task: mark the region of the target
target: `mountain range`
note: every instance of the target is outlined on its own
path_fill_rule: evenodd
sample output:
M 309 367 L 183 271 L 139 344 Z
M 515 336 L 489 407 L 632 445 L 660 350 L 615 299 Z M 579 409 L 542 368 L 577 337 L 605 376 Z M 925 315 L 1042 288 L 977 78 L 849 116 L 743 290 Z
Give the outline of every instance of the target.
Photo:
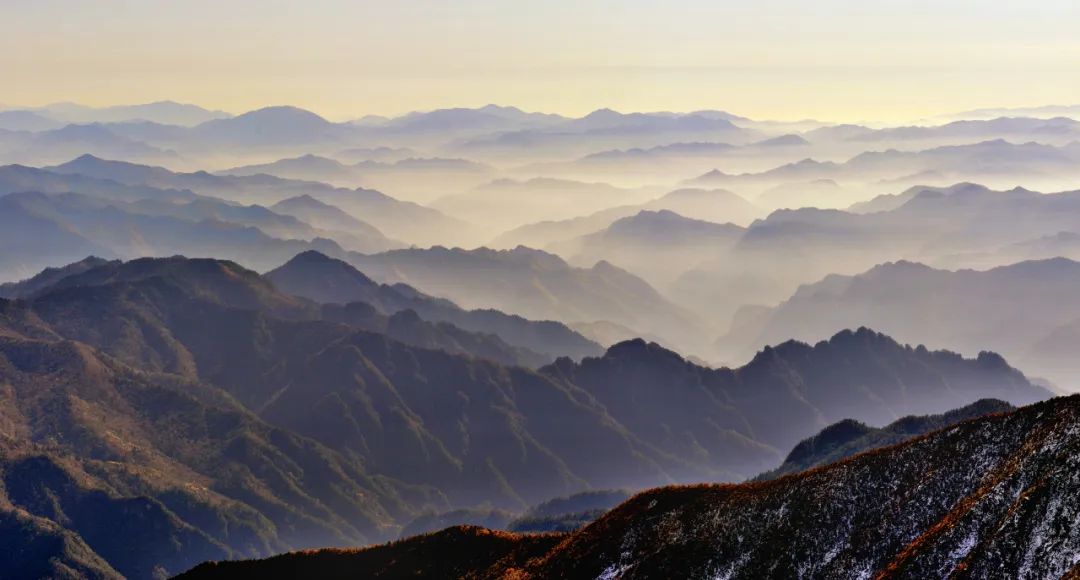
M 308 154 L 303 156 L 221 170 L 215 173 L 221 175 L 242 176 L 269 175 L 285 179 L 315 181 L 342 187 L 355 187 L 359 186 L 393 192 L 399 198 L 425 202 L 445 196 L 448 191 L 463 191 L 477 187 L 489 181 L 497 172 L 493 167 L 465 159 L 437 157 L 402 156 L 391 161 L 376 160 L 364 158 L 351 164 L 347 164 L 333 158 Z
M 843 209 L 863 201 L 863 194 L 849 189 L 842 186 L 832 179 L 817 179 L 810 181 L 783 183 L 767 189 L 754 198 L 754 203 L 763 208 L 778 209 L 796 209 L 806 207 L 813 207 L 825 209 Z
M 255 203 L 269 205 L 301 195 L 306 195 L 347 212 L 355 218 L 369 223 L 390 237 L 413 243 L 423 243 L 432 240 L 458 237 L 470 227 L 463 222 L 446 216 L 433 209 L 410 202 L 400 201 L 374 190 L 338 188 L 317 182 L 287 180 L 265 175 L 243 176 L 217 176 L 205 172 L 179 173 L 162 168 L 100 159 L 92 156 L 83 156 L 48 170 L 53 173 L 83 176 L 109 180 L 129 185 L 192 191 L 201 195 L 219 198 L 241 203 Z
M 767 344 L 778 336 L 802 338 L 817 336 L 856 324 L 868 324 L 901 340 L 916 340 L 972 352 L 986 347 L 1002 353 L 1046 378 L 1062 384 L 1073 384 L 1080 370 L 1066 349 L 1049 348 L 1067 328 L 1075 327 L 1080 319 L 1080 303 L 1074 297 L 1080 281 L 1080 264 L 1061 257 L 1049 260 L 1028 261 L 986 270 L 941 270 L 910 262 L 888 263 L 853 276 L 830 276 L 803 287 L 761 320 L 755 343 Z
M 175 163 L 181 161 L 180 155 L 166 146 L 154 145 L 117 133 L 102 125 L 94 124 L 79 125 L 72 124 L 38 132 L 16 131 L 0 131 L 0 158 L 6 163 L 41 165 L 60 162 L 88 152 L 108 158 L 121 158 L 156 163 Z
M 791 342 L 765 350 L 745 368 L 712 370 L 694 365 L 657 345 L 634 340 L 577 363 L 566 357 L 535 371 L 432 345 L 418 347 L 324 314 L 326 307 L 282 293 L 269 281 L 228 261 L 172 258 L 102 263 L 94 259 L 7 291 L 23 298 L 0 302 L 0 368 L 11 402 L 4 417 L 5 520 L 27 545 L 50 546 L 28 565 L 139 577 L 178 572 L 202 560 L 260 556 L 288 549 L 362 544 L 392 537 L 400 526 L 425 512 L 480 505 L 517 509 L 581 490 L 735 478 L 780 462 L 778 452 L 840 417 L 880 422 L 913 412 L 938 412 L 991 395 L 1021 404 L 1047 396 L 994 354 L 967 361 L 954 354 L 907 348 L 871 331 L 846 332 L 815 346 Z M 433 327 L 414 314 L 409 324 Z
M 850 186 L 860 185 L 864 191 L 877 192 L 900 185 L 940 185 L 974 179 L 995 186 L 1011 186 L 1019 180 L 1036 187 L 1059 187 L 1075 178 L 1076 161 L 1080 158 L 1080 149 L 1075 138 L 1065 143 L 1051 144 L 1036 141 L 1014 142 L 1000 137 L 976 142 L 964 142 L 919 150 L 903 150 L 863 151 L 842 162 L 807 158 L 763 171 L 735 173 L 715 169 L 685 181 L 686 185 L 697 187 L 720 187 L 732 189 L 745 195 L 792 183 L 831 180 Z
M 499 251 L 482 248 L 473 250 L 436 248 L 396 250 L 370 255 L 348 255 L 349 262 L 377 280 L 387 283 L 405 283 L 422 291 L 447 298 L 468 309 L 491 308 L 537 320 L 554 320 L 566 323 L 608 321 L 645 333 L 657 334 L 672 346 L 696 344 L 705 329 L 698 326 L 689 313 L 669 301 L 642 279 L 603 260 L 587 268 L 573 267 L 554 254 L 523 247 Z
M 546 249 L 557 243 L 601 231 L 620 219 L 632 216 L 642 211 L 670 211 L 685 216 L 692 216 L 696 219 L 722 223 L 733 223 L 739 225 L 747 225 L 764 215 L 761 209 L 737 195 L 725 190 L 713 190 L 685 188 L 671 191 L 659 197 L 641 204 L 616 206 L 586 215 L 564 220 L 540 221 L 515 228 L 502 234 L 490 242 L 488 246 L 497 249 L 507 249 L 522 245 L 535 248 Z
M 260 109 L 232 117 L 211 120 L 191 128 L 189 137 L 200 143 L 216 146 L 271 147 L 286 145 L 294 145 L 332 143 L 345 140 L 349 132 L 346 127 L 329 121 L 312 112 L 289 106 L 274 106 Z
M 0 111 L 0 130 L 16 132 L 33 132 L 57 129 L 63 126 L 63 123 L 33 111 L 19 110 L 8 110 L 4 111 Z
M 527 159 L 533 161 L 549 160 L 569 156 L 582 156 L 614 148 L 646 148 L 685 142 L 721 142 L 742 144 L 760 140 L 763 135 L 756 130 L 740 127 L 746 120 L 720 112 L 702 111 L 687 113 L 623 113 L 608 109 L 599 109 L 577 119 L 566 119 L 559 123 L 537 128 L 520 128 L 493 132 L 484 135 L 466 136 L 450 145 L 452 150 L 469 155 L 480 155 L 491 158 Z
M 434 201 L 432 207 L 457 217 L 487 224 L 494 235 L 499 232 L 524 225 L 535 221 L 568 219 L 615 206 L 647 202 L 656 192 L 648 188 L 632 190 L 614 187 L 605 183 L 592 183 L 546 178 L 534 178 L 526 180 L 499 179 L 465 192 L 443 197 Z
M 60 123 L 107 123 L 143 121 L 167 125 L 192 126 L 211 120 L 230 117 L 228 113 L 206 109 L 195 105 L 166 101 L 160 101 L 152 103 L 103 107 L 91 107 L 74 103 L 56 103 L 40 107 L 27 108 L 22 110 L 32 112 Z
M 214 201 L 198 201 L 180 205 L 149 200 L 125 203 L 72 193 L 57 194 L 17 193 L 0 197 L 0 238 L 3 244 L 0 261 L 7 276 L 20 277 L 49 266 L 71 262 L 91 254 L 109 258 L 129 259 L 144 256 L 167 256 L 181 251 L 196 256 L 220 255 L 237 260 L 256 268 L 269 269 L 301 251 L 312 249 L 339 255 L 345 252 L 337 243 L 325 237 L 333 234 L 317 230 L 293 218 L 276 214 L 258 206 L 233 206 Z M 362 249 L 377 250 L 395 246 L 382 237 L 369 246 L 359 239 L 354 242 Z M 283 236 L 274 238 L 266 231 Z M 347 235 L 343 240 L 355 240 Z
M 633 145 L 642 138 L 655 145 L 687 138 L 720 137 L 740 142 L 749 142 L 761 134 L 735 126 L 730 120 L 739 118 L 707 111 L 687 114 L 661 113 L 619 113 L 604 109 L 576 119 L 541 113 L 527 113 L 512 107 L 489 106 L 476 109 L 446 109 L 413 113 L 392 119 L 372 118 L 357 122 L 335 123 L 307 110 L 289 106 L 271 106 L 235 115 L 169 102 L 106 108 L 94 108 L 71 104 L 59 104 L 42 108 L 6 111 L 8 119 L 0 128 L 9 131 L 12 147 L 1 151 L 6 162 L 46 163 L 73 156 L 70 150 L 63 152 L 45 147 L 9 158 L 38 139 L 37 134 L 81 125 L 96 128 L 100 139 L 121 139 L 148 150 L 141 158 L 150 160 L 149 151 L 173 152 L 175 165 L 204 164 L 205 160 L 235 157 L 254 159 L 260 155 L 313 153 L 319 155 L 356 147 L 405 146 L 450 152 L 488 150 L 490 155 L 520 154 L 513 143 L 527 140 L 543 147 L 564 147 L 576 143 L 592 148 Z M 86 142 L 83 151 L 118 158 L 102 143 Z
M 948 118 L 974 119 L 981 118 L 1014 117 L 1048 118 L 1061 117 L 1080 117 L 1080 106 L 1076 105 L 1043 105 L 1045 106 L 1006 108 L 988 108 L 965 111 L 944 116 Z
M 476 310 L 465 310 L 448 300 L 429 296 L 405 284 L 399 283 L 392 285 L 378 284 L 344 261 L 331 258 L 314 251 L 300 254 L 282 266 L 267 273 L 265 277 L 283 292 L 322 303 L 350 305 L 359 302 L 369 305 L 384 315 L 394 315 L 404 311 L 413 311 L 426 320 L 451 324 L 466 330 L 495 335 L 522 349 L 526 349 L 547 356 L 549 363 L 559 356 L 569 356 L 576 359 L 602 353 L 601 347 L 555 321 L 532 321 L 518 316 L 508 315 L 494 309 Z
M 794 162 L 819 149 L 799 135 L 786 134 L 754 141 L 748 137 L 738 136 L 734 139 L 738 144 L 722 141 L 702 141 L 668 142 L 650 147 L 631 147 L 593 152 L 570 161 L 563 160 L 545 161 L 527 165 L 518 170 L 553 177 L 592 181 L 600 180 L 626 187 L 644 183 L 669 183 L 683 180 L 688 175 L 698 174 L 717 167 L 737 167 L 744 171 L 761 171 L 786 163 Z
M 947 269 L 990 268 L 1035 258 L 1069 255 L 1068 232 L 1079 231 L 1077 192 L 1042 193 L 1021 188 L 994 190 L 977 184 L 961 183 L 947 187 L 917 187 L 855 206 L 849 211 L 810 208 L 779 210 L 752 224 L 731 250 L 684 273 L 672 286 L 669 295 L 677 302 L 699 313 L 708 312 L 728 316 L 741 304 L 773 305 L 788 299 L 801 285 L 813 283 L 831 274 L 853 275 L 890 261 L 909 260 Z
M 1079 573 L 1080 535 L 1073 498 L 1080 492 L 1075 474 L 1080 462 L 1080 399 L 1069 397 L 1031 406 L 1013 412 L 977 419 L 890 447 L 858 455 L 845 461 L 767 482 L 736 485 L 706 485 L 660 488 L 637 495 L 580 531 L 562 535 L 514 535 L 465 526 L 361 551 L 324 551 L 285 555 L 271 560 L 205 564 L 185 574 L 183 578 L 223 578 L 236 575 L 315 574 L 328 578 L 422 573 L 438 563 L 458 576 L 480 578 L 618 577 L 623 578 L 688 577 L 758 578 L 763 577 L 846 577 L 854 571 L 870 577 L 905 578 L 948 576 L 964 578 L 1015 577 L 1073 578 Z
M 234 114 L 164 100 L 133 106 L 90 107 L 68 103 L 0 110 L 0 577 L 61 578 L 271 577 L 724 578 L 1079 578 L 1080 398 L 1051 398 L 1077 389 L 1080 334 L 1080 124 L 1069 107 L 978 111 L 906 124 L 767 121 L 714 110 L 550 114 L 497 105 L 447 108 L 342 121 L 289 105 Z
M 730 249 L 744 235 L 745 229 L 731 223 L 720 223 L 688 218 L 668 210 L 653 211 L 643 210 L 635 215 L 620 219 L 600 231 L 548 246 L 551 251 L 567 257 L 572 264 L 589 265 L 606 260 L 637 274 L 660 288 L 665 288 L 685 272 L 701 263 Z

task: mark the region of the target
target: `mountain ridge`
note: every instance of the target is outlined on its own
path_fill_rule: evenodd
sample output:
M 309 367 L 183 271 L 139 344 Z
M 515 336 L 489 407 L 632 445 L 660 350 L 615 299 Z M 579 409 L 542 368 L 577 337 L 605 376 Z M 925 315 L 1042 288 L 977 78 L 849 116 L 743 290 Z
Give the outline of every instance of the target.
M 460 572 L 476 578 L 531 578 L 576 576 L 636 578 L 695 577 L 753 578 L 772 575 L 846 576 L 854 571 L 881 578 L 938 576 L 943 573 L 977 578 L 1007 575 L 1069 578 L 1079 572 L 1080 536 L 1069 494 L 1077 493 L 1077 481 L 1068 474 L 1080 460 L 1080 397 L 1075 396 L 1041 403 L 1002 415 L 977 419 L 894 446 L 858 455 L 838 463 L 763 483 L 658 488 L 637 495 L 582 530 L 559 537 L 544 555 L 528 560 L 487 561 Z M 344 574 L 376 574 L 389 568 L 378 560 L 411 549 L 413 542 L 427 546 L 430 560 L 450 547 L 436 534 L 370 549 L 365 558 L 343 559 L 322 573 L 332 578 Z M 275 571 L 266 561 L 208 564 L 190 571 L 185 578 L 217 578 L 250 570 Z M 294 554 L 278 559 L 297 571 L 311 570 L 316 560 L 308 554 Z M 470 533 L 470 528 L 452 528 L 443 534 Z M 524 541 L 528 536 L 500 536 L 505 541 Z M 969 470 L 968 462 L 977 461 L 982 469 Z

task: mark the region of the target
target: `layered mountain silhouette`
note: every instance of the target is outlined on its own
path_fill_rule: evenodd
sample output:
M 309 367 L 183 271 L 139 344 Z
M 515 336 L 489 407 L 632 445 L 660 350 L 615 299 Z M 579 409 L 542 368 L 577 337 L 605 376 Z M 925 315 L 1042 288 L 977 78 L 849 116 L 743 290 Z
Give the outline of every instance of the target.
M 283 204 L 284 212 L 257 205 L 242 205 L 196 194 L 188 190 L 164 189 L 142 185 L 128 185 L 108 179 L 15 166 L 0 167 L 0 195 L 9 194 L 0 201 L 9 207 L 10 235 L 18 234 L 1 256 L 12 263 L 9 276 L 29 275 L 45 266 L 66 263 L 90 252 L 125 258 L 181 252 L 196 255 L 221 255 L 264 270 L 306 247 L 339 253 L 336 243 L 348 250 L 374 252 L 403 246 L 372 227 L 319 202 Z M 151 181 L 143 167 L 120 164 L 116 177 L 134 182 Z M 33 242 L 35 228 L 41 228 L 41 237 L 50 242 L 39 250 L 16 251 L 20 244 Z M 66 245 L 72 252 L 46 253 L 45 247 Z M 93 165 L 101 160 L 83 157 L 75 163 Z M 329 228 L 313 226 L 302 219 L 306 217 Z M 285 253 L 263 262 L 286 247 Z M 327 218 L 326 213 L 338 214 Z
M 712 370 L 688 363 L 673 352 L 636 340 L 577 363 L 566 357 L 538 372 L 425 343 L 422 348 L 376 331 L 324 316 L 327 307 L 282 293 L 267 279 L 227 261 L 176 258 L 81 264 L 21 286 L 20 300 L 0 302 L 0 370 L 12 401 L 5 414 L 6 525 L 20 524 L 25 543 L 60 537 L 34 566 L 68 566 L 136 577 L 177 572 L 202 560 L 260 556 L 283 550 L 324 545 L 356 545 L 394 537 L 400 527 L 421 513 L 480 506 L 519 510 L 557 496 L 585 490 L 737 478 L 779 463 L 781 450 L 841 417 L 882 423 L 910 413 L 939 412 L 989 395 L 1022 403 L 1047 395 L 993 354 L 967 361 L 954 354 L 907 348 L 869 331 L 846 332 L 813 347 L 795 342 L 768 349 L 745 368 Z M 405 326 L 439 327 L 406 313 Z
M 36 114 L 65 123 L 110 123 L 143 121 L 167 125 L 192 126 L 211 120 L 229 117 L 230 115 L 221 111 L 208 110 L 195 105 L 170 101 L 159 101 L 150 103 L 131 105 L 120 105 L 104 107 L 91 107 L 74 103 L 56 103 L 32 109 Z
M 767 344 L 779 336 L 802 338 L 820 336 L 854 324 L 868 324 L 901 340 L 919 340 L 934 345 L 950 345 L 966 353 L 988 348 L 1002 353 L 1042 376 L 1065 385 L 1074 383 L 1078 369 L 1068 349 L 1049 348 L 1054 343 L 1069 344 L 1063 334 L 1057 342 L 1050 338 L 1080 319 L 1075 290 L 1080 282 L 1080 264 L 1063 258 L 1029 261 L 983 271 L 969 270 L 952 271 L 934 269 L 917 263 L 901 262 L 885 264 L 854 276 L 830 276 L 817 283 L 804 286 L 761 321 L 755 342 Z
M 999 356 L 988 352 L 971 361 L 953 353 L 902 346 L 888 337 L 866 329 L 842 332 L 814 345 L 791 341 L 761 350 L 750 363 L 737 369 L 711 369 L 698 366 L 656 345 L 637 340 L 615 345 L 600 359 L 586 359 L 575 366 L 560 360 L 550 371 L 588 389 L 616 418 L 647 440 L 660 440 L 677 447 L 692 440 L 704 455 L 712 447 L 743 446 L 752 459 L 756 442 L 786 450 L 798 441 L 793 432 L 816 432 L 814 425 L 854 417 L 880 425 L 906 415 L 931 413 L 955 408 L 974 401 L 969 393 L 995 391 L 1005 400 L 1021 403 L 1045 398 L 1047 391 L 1023 387 L 1028 382 L 1015 370 L 999 376 L 1000 372 L 1009 368 Z M 656 390 L 651 385 L 668 384 L 670 389 Z M 670 431 L 677 422 L 682 435 Z M 927 368 L 935 368 L 933 377 L 924 373 Z
M 1080 400 L 1072 396 L 960 424 L 899 445 L 867 453 L 817 469 L 763 483 L 660 488 L 642 493 L 578 532 L 559 536 L 508 535 L 469 527 L 454 528 L 394 544 L 351 552 L 317 551 L 252 562 L 206 564 L 187 573 L 184 578 L 222 578 L 238 575 L 316 574 L 329 578 L 363 575 L 400 574 L 431 569 L 435 562 L 446 562 L 456 575 L 480 578 L 618 577 L 622 578 L 701 577 L 756 578 L 778 576 L 834 577 L 860 573 L 882 577 L 1026 577 L 1069 578 L 1076 576 L 1080 539 L 1074 498 L 1080 491 L 1074 475 L 1080 461 Z
M 806 132 L 804 136 L 814 143 L 884 144 L 900 147 L 914 143 L 918 145 L 935 144 L 941 145 L 970 143 L 1005 138 L 1015 142 L 1035 141 L 1056 144 L 1065 144 L 1077 138 L 1080 125 L 1074 119 L 1068 118 L 1067 107 L 1056 111 L 1066 116 L 1052 114 L 1053 108 L 1048 107 L 1041 114 L 1029 114 L 1037 111 L 998 111 L 1005 114 L 991 114 L 987 111 L 971 112 L 972 116 L 946 123 L 872 128 L 866 126 L 849 124 L 821 127 Z
M 34 165 L 57 163 L 87 152 L 105 157 L 130 159 L 154 163 L 176 163 L 181 158 L 174 150 L 161 146 L 151 145 L 141 140 L 129 137 L 104 125 L 96 124 L 71 124 L 56 128 L 34 132 L 26 131 L 0 131 L 0 158 L 5 163 L 16 163 Z
M 112 179 L 74 174 L 56 173 L 36 168 L 18 165 L 0 166 L 0 195 L 31 192 L 46 193 L 79 193 L 110 200 L 133 201 L 150 198 L 162 201 L 190 201 L 198 198 L 191 190 L 165 189 L 151 186 L 126 184 Z
M 909 148 L 861 151 L 842 162 L 809 158 L 777 166 L 767 170 L 738 172 L 715 169 L 686 181 L 688 185 L 700 187 L 721 187 L 735 189 L 741 193 L 760 192 L 781 185 L 832 179 L 844 185 L 859 185 L 864 191 L 879 192 L 884 188 L 895 188 L 897 184 L 909 185 L 953 183 L 966 180 L 975 180 L 1001 187 L 1010 186 L 1021 180 L 1032 186 L 1055 187 L 1075 177 L 1075 164 L 1080 155 L 1075 136 L 1052 144 L 1039 141 L 1016 141 L 998 137 L 973 142 L 961 139 L 952 144 L 913 151 Z
M 746 230 L 731 223 L 718 223 L 688 218 L 669 210 L 651 211 L 645 210 L 633 216 L 620 219 L 600 231 L 549 246 L 550 250 L 569 257 L 571 263 L 589 265 L 606 260 L 636 273 L 662 289 L 688 270 L 728 250 L 737 243 Z
M 373 147 L 351 147 L 333 152 L 330 156 L 335 159 L 347 164 L 354 164 L 365 161 L 393 162 L 412 157 L 416 157 L 418 154 L 416 150 L 410 148 L 400 147 L 375 146 Z
M 471 250 L 437 248 L 397 250 L 367 256 L 349 255 L 348 260 L 373 278 L 390 283 L 402 282 L 425 292 L 447 298 L 468 309 L 490 308 L 536 320 L 555 320 L 566 323 L 608 321 L 630 328 L 641 334 L 655 334 L 674 347 L 697 344 L 704 329 L 700 328 L 689 313 L 669 301 L 644 280 L 606 261 L 598 262 L 587 268 L 572 267 L 557 255 L 524 247 L 499 251 L 482 248 Z
M 560 323 L 552 321 L 532 321 L 491 309 L 477 310 L 465 310 L 448 300 L 429 296 L 405 284 L 378 284 L 344 261 L 331 258 L 317 252 L 307 252 L 297 256 L 284 265 L 266 274 L 266 278 L 283 292 L 328 304 L 349 304 L 361 302 L 388 316 L 405 311 L 413 311 L 426 320 L 449 323 L 466 330 L 493 334 L 520 348 L 543 354 L 549 358 L 548 362 L 559 356 L 569 356 L 576 359 L 602 353 L 600 347 Z
M 268 163 L 255 164 L 228 169 L 216 172 L 221 175 L 250 176 L 264 174 L 288 179 L 318 181 L 333 183 L 342 181 L 349 182 L 356 181 L 359 176 L 355 169 L 334 159 L 310 154 L 298 157 L 283 159 Z
M 132 106 L 90 107 L 68 103 L 0 110 L 0 577 L 160 578 L 173 576 L 372 577 L 1024 577 L 1079 577 L 1077 399 L 1046 399 L 1076 388 L 1080 334 L 1080 192 L 1080 126 L 1071 107 L 983 110 L 902 126 L 751 119 L 722 111 L 628 112 L 600 109 L 576 118 L 508 107 L 448 108 L 338 122 L 299 107 L 272 106 L 235 115 L 166 101 Z
M 645 149 L 638 148 L 618 150 L 602 151 L 588 155 L 579 160 L 578 164 L 589 164 L 630 161 L 649 161 L 653 162 L 665 158 L 706 157 L 711 158 L 731 151 L 737 148 L 726 143 L 692 142 L 688 143 L 676 143 L 658 146 Z
M 219 175 L 245 176 L 270 175 L 286 179 L 316 181 L 344 187 L 354 187 L 358 185 L 394 192 L 397 196 L 409 199 L 433 199 L 446 195 L 446 191 L 459 191 L 475 187 L 489 180 L 494 170 L 490 166 L 465 159 L 409 156 L 389 161 L 362 159 L 352 164 L 346 164 L 331 158 L 308 154 L 298 157 L 282 159 L 273 162 L 248 165 L 219 171 Z
M 966 138 L 985 139 L 992 136 L 1018 136 L 1022 138 L 1044 137 L 1048 136 L 1064 138 L 1066 141 L 1080 138 L 1080 122 L 1066 117 L 1043 118 L 1021 117 L 999 117 L 986 120 L 960 120 L 937 126 L 910 126 L 881 129 L 857 136 L 853 139 L 859 141 L 886 141 L 925 140 L 955 138 Z
M 453 108 L 409 113 L 392 119 L 385 118 L 377 119 L 372 118 L 359 120 L 356 124 L 370 128 L 372 132 L 388 136 L 437 137 L 444 138 L 449 133 L 460 135 L 464 137 L 478 134 L 554 126 L 564 123 L 569 120 L 561 115 L 526 112 L 514 107 L 491 105 L 475 108 Z
M 293 216 L 317 228 L 335 233 L 339 237 L 343 235 L 348 239 L 358 239 L 361 247 L 374 248 L 380 245 L 394 245 L 394 242 L 388 242 L 385 236 L 375 227 L 354 217 L 335 206 L 324 203 L 307 194 L 282 200 L 269 208 L 275 212 Z M 355 251 L 366 251 L 354 246 Z
M 975 119 L 992 119 L 1002 117 L 1025 117 L 1038 118 L 1073 117 L 1080 116 L 1080 106 L 1074 105 L 1042 105 L 1044 106 L 1024 107 L 985 108 L 961 112 L 946 116 L 946 118 Z
M 838 209 L 847 208 L 862 198 L 862 194 L 845 188 L 832 179 L 817 179 L 813 181 L 784 183 L 765 190 L 754 199 L 755 203 L 761 207 L 773 209 L 793 209 L 805 207 L 813 207 L 829 209 Z
M 83 156 L 49 170 L 54 173 L 71 174 L 116 181 L 124 184 L 159 188 L 187 190 L 203 195 L 239 202 L 269 205 L 301 195 L 306 195 L 344 210 L 355 218 L 371 224 L 390 237 L 408 242 L 421 243 L 453 237 L 469 230 L 468 226 L 433 209 L 413 203 L 400 201 L 374 190 L 337 188 L 323 183 L 289 180 L 266 175 L 238 176 L 213 175 L 202 171 L 193 173 L 178 173 L 163 168 L 106 160 L 91 156 Z
M 670 295 L 682 305 L 700 312 L 733 312 L 724 308 L 745 304 L 774 305 L 790 297 L 802 285 L 816 282 L 831 274 L 855 275 L 882 263 L 909 260 L 949 269 L 984 269 L 1034 258 L 1046 258 L 1068 254 L 1067 233 L 1080 230 L 1078 192 L 1042 193 L 1021 188 L 1001 191 L 966 182 L 947 187 L 920 187 L 857 206 L 851 211 L 808 208 L 777 211 L 751 225 L 733 249 L 686 272 L 673 286 Z
M 312 112 L 289 106 L 272 106 L 252 111 L 233 117 L 210 120 L 191 129 L 189 138 L 214 146 L 273 147 L 283 145 L 297 145 L 341 141 L 348 133 L 348 128 L 331 122 Z
M 550 178 L 534 178 L 529 180 L 500 179 L 479 186 L 469 191 L 443 197 L 432 203 L 433 207 L 451 215 L 496 226 L 492 232 L 503 231 L 521 226 L 534 221 L 566 219 L 628 203 L 643 203 L 657 194 L 648 188 L 629 189 L 616 187 L 605 183 L 592 183 Z
M 644 211 L 669 211 L 686 216 L 693 216 L 697 219 L 722 223 L 748 224 L 763 215 L 760 210 L 744 199 L 726 190 L 712 190 L 685 188 L 672 191 L 660 197 L 642 204 L 618 206 L 583 216 L 564 220 L 542 221 L 515 228 L 502 234 L 487 245 L 492 248 L 507 249 L 522 245 L 535 248 L 549 248 L 554 244 L 597 232 L 608 227 L 616 221 Z
M 721 112 L 713 111 L 701 111 L 682 114 L 674 113 L 623 113 L 609 109 L 599 109 L 577 119 L 566 119 L 546 127 L 498 131 L 490 134 L 465 138 L 458 148 L 471 153 L 481 152 L 490 155 L 512 155 L 527 149 L 531 156 L 549 156 L 555 153 L 584 155 L 612 148 L 645 148 L 684 142 L 725 142 L 739 144 L 753 142 L 762 136 L 757 131 L 736 125 L 747 120 Z
M 3 245 L 0 261 L 6 275 L 15 278 L 29 275 L 43 268 L 75 261 L 89 254 L 112 258 L 171 255 L 179 251 L 194 255 L 216 255 L 236 260 L 253 267 L 265 270 L 279 264 L 300 251 L 316 249 L 332 254 L 345 253 L 338 243 L 325 237 L 333 233 L 317 230 L 293 217 L 280 215 L 258 206 L 236 206 L 213 200 L 201 200 L 180 204 L 151 200 L 124 202 L 72 193 L 56 194 L 16 193 L 0 197 L 0 241 Z M 376 244 L 368 249 L 381 249 L 394 244 L 383 239 L 366 241 Z M 365 240 L 346 235 L 341 240 L 363 246 Z
M 56 290 L 77 287 L 111 285 L 167 276 L 173 284 L 184 284 L 183 292 L 226 299 L 229 307 L 266 311 L 278 317 L 289 319 L 331 321 L 390 336 L 407 344 L 485 358 L 506 364 L 536 367 L 552 360 L 552 356 L 541 355 L 524 347 L 511 346 L 494 334 L 471 332 L 441 321 L 432 323 L 422 319 L 411 309 L 389 309 L 385 315 L 367 303 L 355 301 L 344 304 L 318 305 L 282 294 L 256 275 L 231 263 L 177 258 L 151 260 L 147 259 L 125 263 L 111 262 L 89 269 L 84 266 L 90 259 L 60 270 L 70 274 L 56 281 L 49 289 Z M 165 332 L 158 327 L 166 321 L 159 317 L 163 307 L 155 307 L 153 315 L 145 316 L 136 303 L 147 298 L 135 292 L 108 304 L 137 315 L 143 323 L 142 330 L 148 330 L 155 336 Z M 118 325 L 108 323 L 93 330 L 91 335 L 79 329 L 80 319 L 56 321 L 81 336 L 93 336 L 92 341 L 106 343 L 113 338 L 123 343 L 124 326 L 120 323 L 117 337 L 108 333 Z M 150 362 L 140 358 L 130 359 L 144 366 L 164 361 L 185 361 L 184 353 L 166 347 L 150 354 Z M 10 287 L 15 296 L 33 297 L 29 290 L 39 286 L 41 278 L 58 278 L 57 274 L 47 271 L 37 277 Z M 164 367 L 172 372 L 183 372 L 188 366 Z M 301 257 L 290 262 L 292 269 L 305 260 Z M 212 287 L 203 287 L 202 282 L 214 283 Z M 114 344 L 115 348 L 124 349 L 125 344 Z M 43 306 L 52 306 L 53 302 L 43 301 Z M 322 260 L 330 260 L 316 253 Z
M 11 131 L 26 131 L 33 132 L 57 129 L 64 125 L 62 123 L 33 111 L 21 110 L 11 110 L 9 111 L 0 111 L 0 130 Z
M 626 186 L 642 183 L 683 181 L 688 175 L 698 175 L 718 167 L 764 170 L 805 158 L 813 150 L 811 142 L 796 134 L 785 134 L 754 141 L 753 137 L 735 136 L 734 143 L 727 140 L 731 134 L 723 136 L 723 141 L 691 141 L 671 142 L 659 139 L 660 144 L 650 147 L 636 146 L 592 152 L 571 161 L 546 161 L 529 165 L 528 169 L 547 176 L 588 180 L 602 180 Z

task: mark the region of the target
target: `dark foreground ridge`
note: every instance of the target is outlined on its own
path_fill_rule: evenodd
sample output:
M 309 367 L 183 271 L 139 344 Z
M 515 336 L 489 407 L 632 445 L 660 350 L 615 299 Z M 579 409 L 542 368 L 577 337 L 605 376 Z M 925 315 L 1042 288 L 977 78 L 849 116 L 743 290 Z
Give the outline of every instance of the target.
M 737 485 L 666 486 L 639 494 L 585 529 L 561 537 L 484 533 L 474 528 L 456 528 L 358 552 L 300 552 L 263 561 L 202 565 L 181 577 L 197 579 L 241 577 L 387 577 L 428 570 L 444 561 L 450 576 L 477 578 L 829 578 L 852 577 L 875 578 L 1076 578 L 1080 570 L 1080 395 L 1036 404 L 1017 411 L 968 421 L 901 444 L 857 455 L 845 461 L 771 481 Z
M 203 564 L 177 578 L 351 578 L 367 577 L 378 578 L 462 578 L 481 570 L 496 568 L 511 570 L 523 566 L 530 560 L 541 557 L 564 539 L 563 534 L 514 534 L 470 526 L 456 526 L 447 529 L 367 549 L 332 549 L 290 553 L 262 560 L 239 562 L 212 562 Z

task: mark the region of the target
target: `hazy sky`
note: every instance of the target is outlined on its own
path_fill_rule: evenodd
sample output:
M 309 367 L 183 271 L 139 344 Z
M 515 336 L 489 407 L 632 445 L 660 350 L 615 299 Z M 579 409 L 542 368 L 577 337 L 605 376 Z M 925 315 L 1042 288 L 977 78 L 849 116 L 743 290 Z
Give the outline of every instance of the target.
M 528 109 L 577 114 L 603 106 L 626 110 L 684 110 L 716 108 L 756 117 L 899 120 L 979 107 L 1078 103 L 1080 97 L 1080 4 L 1077 0 L 752 0 L 542 0 L 0 0 L 0 103 L 29 105 L 68 100 L 98 105 L 174 99 L 237 112 L 270 104 L 295 104 L 337 119 L 439 107 L 514 104 Z

